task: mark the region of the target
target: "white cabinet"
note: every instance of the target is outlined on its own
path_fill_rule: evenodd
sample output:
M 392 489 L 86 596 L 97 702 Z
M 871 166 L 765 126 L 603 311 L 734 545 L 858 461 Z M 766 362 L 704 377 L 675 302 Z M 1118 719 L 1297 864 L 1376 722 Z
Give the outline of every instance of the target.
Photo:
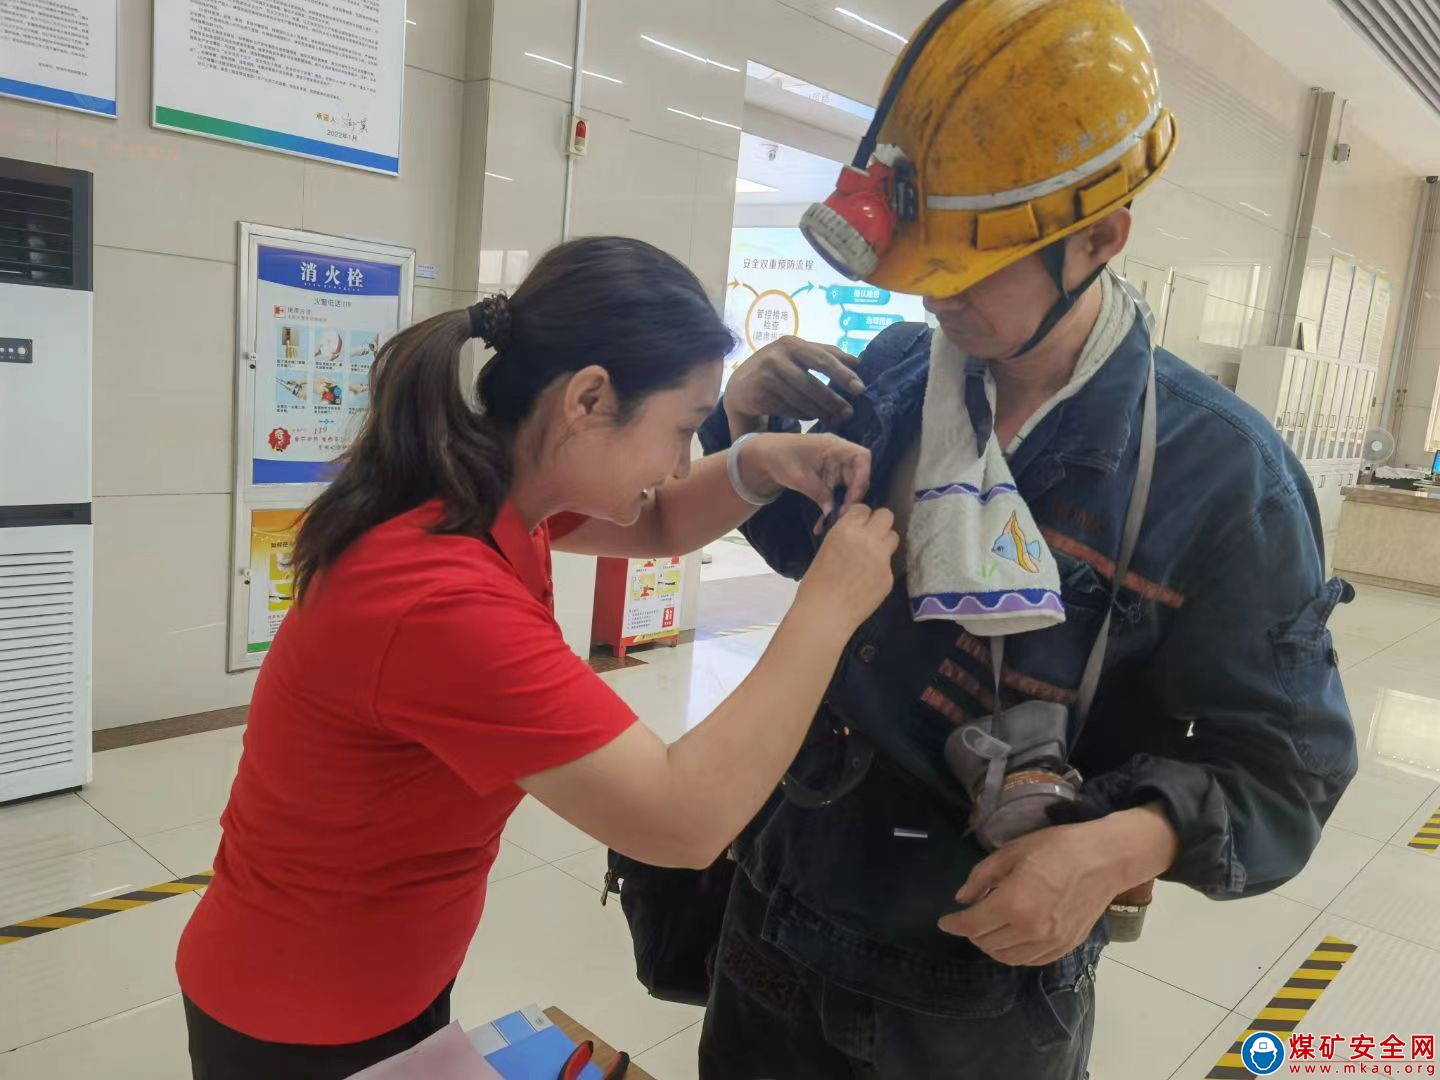
M 1265 346 L 1245 348 L 1236 389 L 1237 395 L 1269 417 L 1312 479 L 1327 541 L 1338 528 L 1342 487 L 1355 483 L 1360 466 L 1361 448 L 1376 387 L 1377 373 L 1375 368 L 1292 349 Z

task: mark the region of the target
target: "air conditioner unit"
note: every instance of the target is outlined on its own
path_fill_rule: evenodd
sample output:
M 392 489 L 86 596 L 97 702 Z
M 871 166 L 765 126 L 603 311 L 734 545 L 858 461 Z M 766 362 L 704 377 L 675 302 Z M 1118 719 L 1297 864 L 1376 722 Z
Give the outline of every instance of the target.
M 89 173 L 0 158 L 0 803 L 74 789 L 91 779 L 91 665 L 93 546 L 91 519 L 92 249 L 92 177 Z

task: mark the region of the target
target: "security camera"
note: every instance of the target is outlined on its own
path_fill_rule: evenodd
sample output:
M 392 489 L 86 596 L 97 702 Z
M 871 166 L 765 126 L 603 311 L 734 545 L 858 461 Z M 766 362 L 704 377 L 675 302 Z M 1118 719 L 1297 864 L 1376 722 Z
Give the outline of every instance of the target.
M 768 161 L 772 162 L 776 161 L 779 151 L 779 145 L 775 143 L 763 143 L 762 148 Z

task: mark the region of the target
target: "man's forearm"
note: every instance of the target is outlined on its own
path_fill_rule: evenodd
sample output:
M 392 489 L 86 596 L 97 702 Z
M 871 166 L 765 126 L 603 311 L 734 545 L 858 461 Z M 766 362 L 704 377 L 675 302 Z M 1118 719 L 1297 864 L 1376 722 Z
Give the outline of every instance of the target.
M 731 405 L 731 400 L 728 396 L 723 403 L 724 411 L 728 421 L 732 443 L 745 435 L 767 431 L 770 419 L 766 416 L 753 416 L 738 411 Z
M 1110 814 L 1100 821 L 1109 833 L 1114 857 L 1113 872 L 1116 879 L 1118 894 L 1160 877 L 1173 865 L 1179 853 L 1179 836 L 1159 803 Z

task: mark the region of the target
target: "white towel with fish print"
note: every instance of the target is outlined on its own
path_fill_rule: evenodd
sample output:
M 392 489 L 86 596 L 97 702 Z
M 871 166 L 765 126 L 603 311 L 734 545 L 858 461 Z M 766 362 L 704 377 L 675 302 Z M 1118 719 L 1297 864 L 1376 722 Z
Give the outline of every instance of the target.
M 1056 564 L 1015 484 L 993 430 L 994 385 L 982 362 L 968 360 L 938 329 L 934 333 L 923 416 L 914 505 L 906 536 L 909 592 L 914 620 L 952 620 L 981 637 L 1015 635 L 1065 621 Z
M 984 361 L 971 360 L 938 329 L 933 334 L 913 510 L 906 535 L 908 584 L 914 620 L 953 620 L 980 637 L 1006 636 L 1044 628 L 1065 621 L 1056 562 L 1018 489 L 993 429 L 996 387 Z M 1135 324 L 1136 306 L 1122 285 L 1108 275 L 1101 279 L 1101 312 L 1068 384 L 1027 421 L 1016 440 L 1028 435 L 1050 410 L 1079 391 L 1110 357 Z

